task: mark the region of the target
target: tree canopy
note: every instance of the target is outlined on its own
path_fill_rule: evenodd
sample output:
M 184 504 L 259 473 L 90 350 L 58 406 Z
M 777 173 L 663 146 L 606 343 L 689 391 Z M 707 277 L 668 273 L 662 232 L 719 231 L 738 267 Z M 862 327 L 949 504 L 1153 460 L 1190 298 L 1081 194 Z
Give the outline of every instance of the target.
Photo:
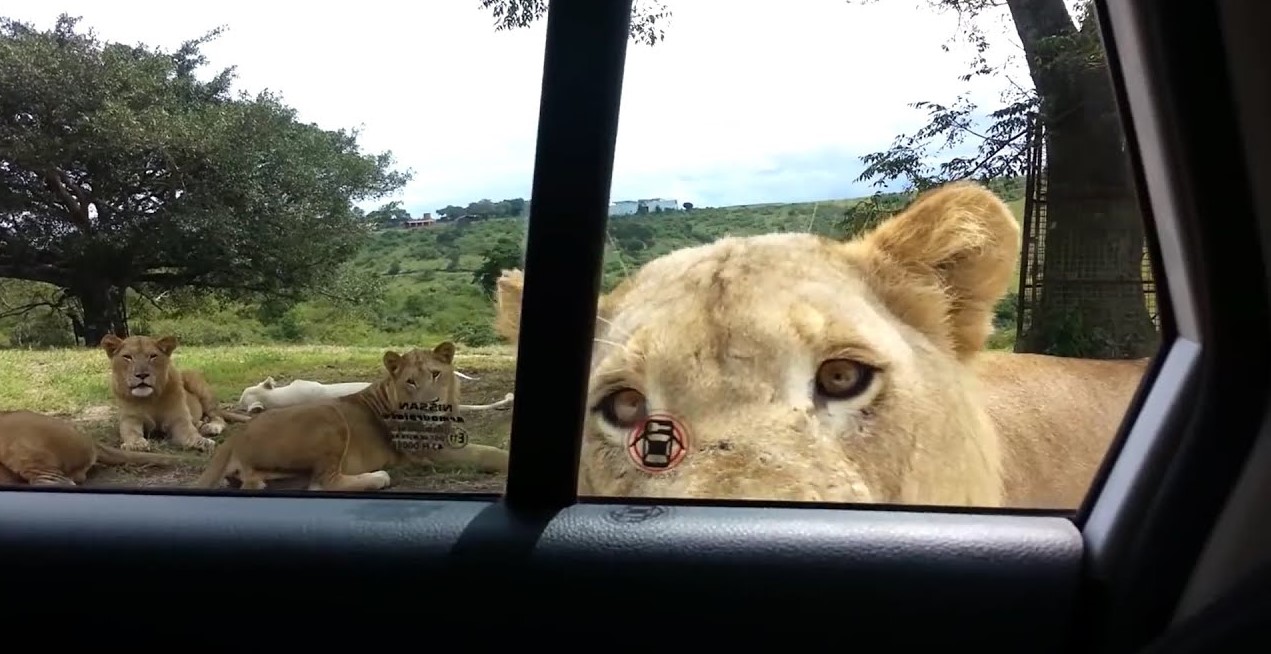
M 527 27 L 546 16 L 548 4 L 547 0 L 480 0 L 482 8 L 490 12 L 495 19 L 495 30 L 500 31 Z M 630 33 L 632 40 L 648 45 L 654 45 L 665 38 L 665 27 L 671 17 L 671 13 L 662 0 L 633 0 Z
M 411 173 L 394 171 L 391 153 L 365 154 L 359 148 L 357 131 L 328 130 L 303 122 L 277 95 L 266 91 L 253 96 L 231 90 L 235 70 L 229 67 L 201 80 L 196 74 L 207 63 L 199 48 L 222 32 L 219 28 L 170 52 L 145 46 L 103 42 L 91 31 L 77 31 L 79 19 L 62 14 L 50 30 L 0 17 L 0 182 L 0 277 L 46 283 L 62 290 L 54 301 L 69 308 L 87 345 L 95 344 L 106 332 L 127 333 L 122 302 L 127 288 L 144 295 L 170 289 L 202 289 L 239 297 L 292 297 L 327 292 L 338 279 L 341 265 L 359 250 L 367 230 L 353 203 L 389 194 L 404 185 Z

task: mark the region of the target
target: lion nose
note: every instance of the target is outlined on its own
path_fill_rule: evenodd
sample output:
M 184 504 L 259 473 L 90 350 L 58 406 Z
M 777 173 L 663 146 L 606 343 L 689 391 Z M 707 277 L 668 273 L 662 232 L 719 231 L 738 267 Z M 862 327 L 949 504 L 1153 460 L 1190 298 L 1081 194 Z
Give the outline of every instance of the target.
M 139 373 L 135 373 L 135 376 L 139 379 L 143 380 L 147 379 L 150 375 L 150 373 L 140 372 Z

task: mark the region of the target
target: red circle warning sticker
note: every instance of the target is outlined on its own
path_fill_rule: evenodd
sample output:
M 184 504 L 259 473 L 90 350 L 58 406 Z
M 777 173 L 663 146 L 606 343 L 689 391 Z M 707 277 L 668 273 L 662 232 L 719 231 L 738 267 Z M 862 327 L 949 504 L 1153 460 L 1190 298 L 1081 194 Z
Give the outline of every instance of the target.
M 682 461 L 688 450 L 689 437 L 688 432 L 678 420 L 667 414 L 653 414 L 648 417 L 630 433 L 627 443 L 627 453 L 632 462 L 639 468 L 647 473 L 654 474 L 665 472 L 675 467 Z

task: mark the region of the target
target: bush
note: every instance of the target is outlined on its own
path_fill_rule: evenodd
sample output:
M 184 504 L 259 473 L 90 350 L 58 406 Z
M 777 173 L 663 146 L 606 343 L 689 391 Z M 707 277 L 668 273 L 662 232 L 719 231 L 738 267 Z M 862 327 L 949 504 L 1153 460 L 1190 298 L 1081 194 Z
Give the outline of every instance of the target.
M 215 346 L 252 344 L 264 341 L 265 334 L 257 325 L 245 320 L 228 320 L 223 317 L 189 316 L 178 319 L 157 319 L 133 329 L 133 333 L 155 336 L 173 335 L 184 345 Z
M 456 327 L 453 333 L 454 340 L 470 347 L 481 347 L 496 344 L 502 339 L 488 322 L 481 322 L 469 321 L 461 324 Z
M 1003 329 L 1014 326 L 1018 313 L 1018 294 L 1012 290 L 1006 294 L 996 305 L 994 311 L 993 325 L 997 329 Z
M 8 339 L 11 347 L 26 348 L 58 348 L 75 346 L 77 342 L 68 317 L 54 311 L 44 310 L 36 310 L 28 313 L 11 329 Z

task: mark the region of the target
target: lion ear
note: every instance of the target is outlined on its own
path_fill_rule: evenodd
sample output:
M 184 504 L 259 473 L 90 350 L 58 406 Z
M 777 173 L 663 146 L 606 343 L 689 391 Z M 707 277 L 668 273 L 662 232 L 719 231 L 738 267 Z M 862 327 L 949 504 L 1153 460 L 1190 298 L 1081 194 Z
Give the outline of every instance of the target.
M 100 345 L 103 349 L 109 358 L 113 358 L 123 344 L 123 340 L 113 333 L 108 333 L 100 340 Z
M 176 337 L 170 335 L 160 338 L 156 343 L 157 346 L 162 353 L 166 355 L 171 355 L 173 351 L 177 348 L 178 342 Z
M 271 389 L 275 388 L 276 383 L 272 376 L 268 376 L 262 383 L 262 387 L 266 389 Z
M 865 261 L 876 291 L 897 317 L 935 337 L 947 339 L 956 354 L 963 358 L 982 349 L 992 330 L 993 307 L 1007 293 L 1019 251 L 1020 227 L 1010 208 L 988 189 L 973 183 L 958 181 L 921 194 L 905 209 L 850 245 L 865 248 Z
M 400 368 L 403 360 L 403 357 L 395 351 L 386 351 L 383 357 L 383 363 L 386 369 L 391 375 L 395 376 Z
M 433 353 L 445 364 L 452 364 L 455 356 L 456 348 L 453 342 L 447 341 L 438 345 L 433 349 Z
M 519 332 L 524 282 L 523 270 L 518 269 L 504 270 L 496 283 L 495 297 L 496 305 L 495 330 L 506 339 L 516 344 Z M 602 319 L 610 318 L 615 304 L 630 286 L 629 280 L 623 280 L 613 291 L 600 297 L 597 306 L 598 317 Z

